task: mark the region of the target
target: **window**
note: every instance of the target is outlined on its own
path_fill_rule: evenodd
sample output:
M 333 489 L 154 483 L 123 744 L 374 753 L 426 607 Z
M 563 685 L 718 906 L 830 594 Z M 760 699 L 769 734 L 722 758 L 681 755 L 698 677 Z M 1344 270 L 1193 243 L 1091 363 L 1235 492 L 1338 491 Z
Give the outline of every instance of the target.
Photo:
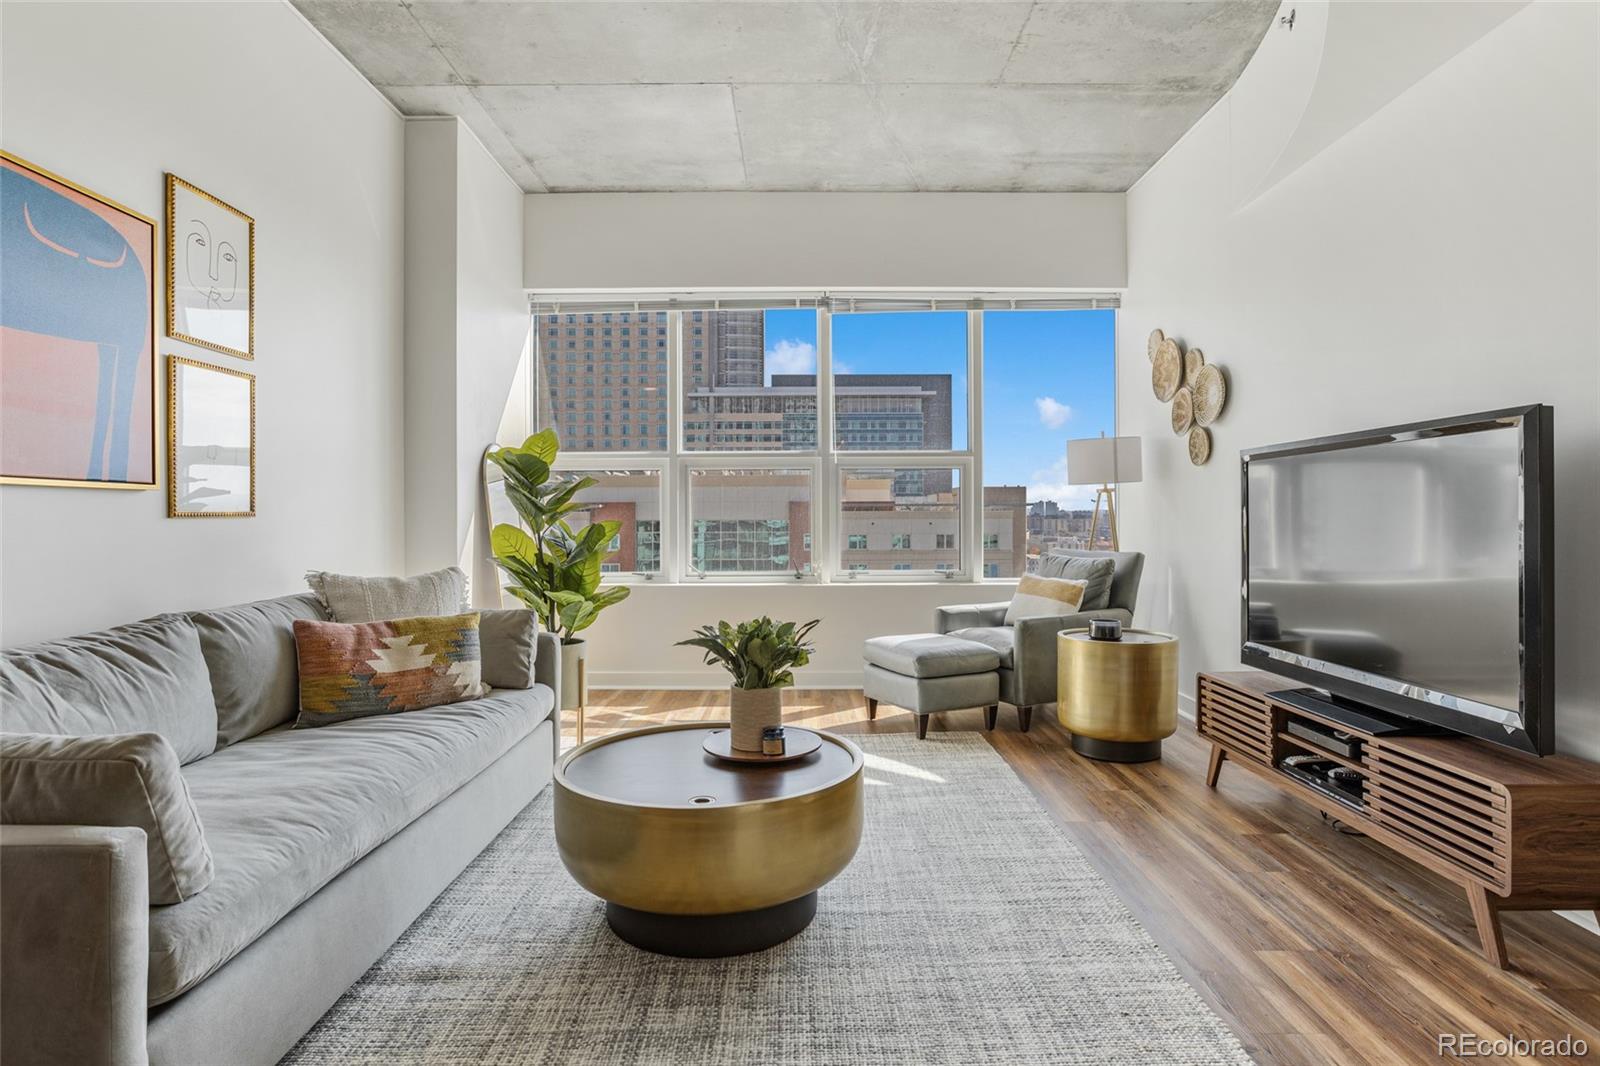
M 802 468 L 692 468 L 689 473 L 690 571 L 704 576 L 722 573 L 809 573 L 813 566 L 808 545 L 811 528 L 812 473 Z
M 721 310 L 704 312 L 704 326 L 694 326 L 694 342 L 685 353 L 682 380 L 685 451 L 815 451 L 817 446 L 816 311 L 810 310 Z
M 889 548 L 860 561 L 869 571 L 935 571 L 938 563 L 959 564 L 960 469 L 949 467 L 847 468 L 840 476 L 841 521 L 847 545 L 857 535 L 865 540 L 873 536 Z
M 584 472 L 603 481 L 583 494 L 583 520 L 617 520 L 606 574 L 690 578 L 891 575 L 901 578 L 1014 578 L 1032 569 L 1040 551 L 1087 543 L 1091 499 L 1066 483 L 1065 440 L 1114 431 L 1114 299 L 1042 294 L 779 294 L 762 304 L 731 292 L 723 297 L 678 294 L 687 309 L 632 294 L 603 297 L 620 310 L 536 310 L 529 400 L 537 425 L 554 427 L 562 437 L 564 473 Z
M 579 492 L 573 499 L 581 508 L 567 519 L 575 532 L 594 521 L 617 521 L 619 530 L 609 543 L 608 550 L 614 554 L 602 564 L 606 573 L 654 574 L 660 570 L 661 474 L 656 470 L 574 470 L 564 472 L 564 477 L 590 477 L 597 483 Z M 642 531 L 649 533 L 650 541 L 646 543 Z
M 968 317 L 961 311 L 840 313 L 831 317 L 835 445 L 841 451 L 959 451 L 967 448 Z
M 1115 311 L 1108 309 L 987 311 L 982 314 L 985 576 L 1013 577 L 1035 568 L 1039 553 L 1058 548 L 1085 548 L 1089 542 L 1093 500 L 1092 487 L 1068 485 L 1065 454 L 1067 439 L 1115 435 Z M 1012 552 L 991 555 L 995 539 L 1001 544 L 1021 543 L 1025 566 L 1018 569 Z M 998 563 L 998 571 L 991 573 L 988 562 Z

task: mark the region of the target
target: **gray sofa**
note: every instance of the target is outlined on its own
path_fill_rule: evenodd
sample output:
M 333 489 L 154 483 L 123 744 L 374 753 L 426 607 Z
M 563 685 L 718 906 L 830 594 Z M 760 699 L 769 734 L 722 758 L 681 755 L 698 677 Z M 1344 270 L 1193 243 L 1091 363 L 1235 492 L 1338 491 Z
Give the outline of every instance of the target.
M 1144 560 L 1142 553 L 1060 550 L 1042 556 L 1038 573 L 1044 577 L 1060 576 L 1063 560 L 1078 558 L 1111 558 L 1114 564 L 1108 607 L 1067 616 L 1026 619 L 1011 627 L 1003 624 L 1008 602 L 947 606 L 935 610 L 934 631 L 987 645 L 999 653 L 999 700 L 1016 706 L 1021 727 L 1027 730 L 1033 706 L 1056 702 L 1057 684 L 1056 636 L 1061 629 L 1086 628 L 1092 618 L 1114 618 L 1131 627 Z
M 204 889 L 172 905 L 150 906 L 145 831 L 119 826 L 3 825 L 0 832 L 0 1057 L 9 1066 L 45 1063 L 267 1064 L 279 1059 L 550 780 L 560 739 L 552 695 L 560 689 L 558 646 L 547 633 L 512 650 L 527 687 L 495 689 L 479 700 L 309 729 L 291 729 L 298 703 L 293 620 L 328 617 L 314 596 L 302 595 L 165 617 L 96 634 L 6 652 L 0 662 L 0 727 L 8 732 L 63 734 L 158 732 L 180 750 L 214 747 L 180 767 L 213 859 L 214 877 Z M 39 678 L 62 677 L 87 654 L 113 666 L 84 684 L 110 684 L 111 721 L 83 711 L 70 685 L 41 685 Z M 484 634 L 485 677 L 490 678 L 488 634 Z

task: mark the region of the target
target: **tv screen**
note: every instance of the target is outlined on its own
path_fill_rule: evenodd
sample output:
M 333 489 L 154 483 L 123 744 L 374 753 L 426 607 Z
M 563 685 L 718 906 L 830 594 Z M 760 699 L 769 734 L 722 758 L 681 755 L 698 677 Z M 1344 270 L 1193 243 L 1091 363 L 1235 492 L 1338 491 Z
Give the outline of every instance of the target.
M 1243 658 L 1249 663 L 1328 689 L 1331 693 L 1395 713 L 1539 754 L 1553 750 L 1550 680 L 1550 408 L 1538 406 L 1255 449 L 1243 454 L 1244 546 Z

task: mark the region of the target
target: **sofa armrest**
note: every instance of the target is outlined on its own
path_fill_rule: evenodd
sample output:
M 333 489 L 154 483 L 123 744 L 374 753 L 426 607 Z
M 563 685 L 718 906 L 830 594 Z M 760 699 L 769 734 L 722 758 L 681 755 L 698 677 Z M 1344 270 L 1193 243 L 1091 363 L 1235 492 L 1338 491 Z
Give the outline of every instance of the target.
M 147 1061 L 146 1041 L 149 903 L 145 832 L 139 828 L 33 825 L 0 826 L 0 1040 L 0 1058 L 9 1066 L 67 1062 L 112 1066 L 143 1066 Z
M 1131 626 L 1131 614 L 1117 607 L 1070 615 L 1024 619 L 1016 623 L 1014 666 L 1016 674 L 1016 691 L 1023 706 L 1057 702 L 1057 637 L 1060 631 L 1087 628 L 1092 618 L 1115 618 Z
M 534 682 L 548 686 L 554 694 L 558 715 L 562 697 L 561 657 L 561 643 L 558 635 L 541 630 L 537 637 L 537 650 L 534 667 Z
M 964 628 L 1002 626 L 1009 601 L 996 603 L 953 605 L 936 608 L 934 624 L 935 632 L 943 634 Z

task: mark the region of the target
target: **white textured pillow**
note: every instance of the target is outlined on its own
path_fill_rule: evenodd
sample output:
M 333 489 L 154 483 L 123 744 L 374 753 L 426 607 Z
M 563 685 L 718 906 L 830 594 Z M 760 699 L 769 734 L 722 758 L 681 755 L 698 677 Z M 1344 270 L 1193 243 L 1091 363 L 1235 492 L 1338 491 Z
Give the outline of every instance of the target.
M 1017 589 L 1007 609 L 1004 619 L 1005 625 L 1012 625 L 1023 619 L 1043 617 L 1060 617 L 1078 613 L 1087 585 L 1086 581 L 1080 580 L 1042 577 L 1035 574 L 1027 574 L 1020 579 Z
M 307 583 L 336 622 L 350 624 L 430 616 L 454 615 L 468 610 L 466 573 L 457 566 L 406 578 L 394 577 L 361 577 L 314 571 L 306 573 Z

